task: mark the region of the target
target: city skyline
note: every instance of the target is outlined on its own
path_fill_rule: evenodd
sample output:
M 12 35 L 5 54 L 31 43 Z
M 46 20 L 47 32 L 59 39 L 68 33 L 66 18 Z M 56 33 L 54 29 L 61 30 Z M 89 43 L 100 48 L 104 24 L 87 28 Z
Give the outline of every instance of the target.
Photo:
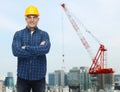
M 38 26 L 40 28 L 46 31 L 50 34 L 51 45 L 51 49 L 47 57 L 48 62 L 47 63 L 47 73 L 62 69 L 63 66 L 66 71 L 67 71 L 73 67 L 75 66 L 79 67 L 81 66 L 85 66 L 90 67 L 92 63 L 90 58 L 87 52 L 83 46 L 76 33 L 69 21 L 65 13 L 61 7 L 61 3 L 64 2 L 72 13 L 73 13 L 75 17 L 79 18 L 80 21 L 84 24 L 86 28 L 92 32 L 106 47 L 108 51 L 107 52 L 107 66 L 114 69 L 115 73 L 119 73 L 120 75 L 120 67 L 119 62 L 120 58 L 119 55 L 120 47 L 119 49 L 120 42 L 119 38 L 120 32 L 120 26 L 119 28 L 120 20 L 120 5 L 120 1 L 118 0 L 96 0 L 92 1 L 86 0 L 74 0 L 76 1 L 70 0 L 64 0 L 50 1 L 46 0 L 42 1 L 39 0 L 35 1 L 34 0 L 28 1 L 16 1 L 14 0 L 8 3 L 8 2 L 9 1 L 5 0 L 0 2 L 0 7 L 2 10 L 0 17 L 1 22 L 0 23 L 0 33 L 1 31 L 0 37 L 1 37 L 0 41 L 2 42 L 0 48 L 1 46 L 0 52 L 1 50 L 0 58 L 1 56 L 0 71 L 0 79 L 4 79 L 8 71 L 9 72 L 13 72 L 13 76 L 16 77 L 17 65 L 17 58 L 12 55 L 11 45 L 14 33 L 18 30 L 23 29 L 26 25 L 24 18 L 24 11 L 27 6 L 32 4 L 38 7 L 40 11 L 41 17 L 40 15 L 40 20 Z M 86 39 L 92 48 L 92 52 L 96 53 L 99 46 L 94 40 L 94 39 L 89 38 L 91 37 L 83 31 L 82 32 Z M 63 59 L 62 54 L 64 54 L 64 62 L 61 60 Z

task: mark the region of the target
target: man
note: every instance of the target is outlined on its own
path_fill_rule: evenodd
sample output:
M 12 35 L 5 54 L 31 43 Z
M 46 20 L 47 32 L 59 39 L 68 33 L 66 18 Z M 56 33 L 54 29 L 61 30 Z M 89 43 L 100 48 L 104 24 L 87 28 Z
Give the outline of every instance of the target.
M 25 11 L 25 19 L 27 24 L 26 28 L 22 29 L 23 30 L 17 31 L 14 35 L 13 41 L 12 43 L 12 47 L 13 55 L 17 57 L 18 61 L 17 70 L 17 92 L 30 92 L 31 89 L 32 91 L 33 92 L 45 92 L 45 84 L 46 68 L 47 64 L 46 59 L 46 55 L 49 51 L 50 47 L 50 42 L 48 33 L 39 29 L 37 26 L 37 24 L 39 20 L 39 15 L 40 15 L 38 10 L 36 6 L 31 5 L 27 7 Z

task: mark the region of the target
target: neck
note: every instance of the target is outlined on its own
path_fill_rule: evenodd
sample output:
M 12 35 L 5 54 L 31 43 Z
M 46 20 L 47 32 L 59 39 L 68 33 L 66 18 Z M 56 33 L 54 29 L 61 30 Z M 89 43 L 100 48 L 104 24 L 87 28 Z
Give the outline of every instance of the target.
M 35 27 L 27 27 L 31 30 L 29 31 L 34 31 L 35 29 Z
M 31 31 L 34 31 L 34 28 L 30 28 Z

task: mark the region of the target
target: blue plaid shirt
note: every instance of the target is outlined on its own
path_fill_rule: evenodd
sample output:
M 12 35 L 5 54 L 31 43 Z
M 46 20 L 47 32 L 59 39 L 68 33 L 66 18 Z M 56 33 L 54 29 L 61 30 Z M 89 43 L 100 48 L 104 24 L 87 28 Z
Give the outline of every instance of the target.
M 48 33 L 39 29 L 36 26 L 35 30 L 31 36 L 31 31 L 27 27 L 24 29 L 16 32 L 13 39 L 12 46 L 13 55 L 16 56 L 17 56 L 18 61 L 17 70 L 17 76 L 24 79 L 29 80 L 39 80 L 45 77 L 46 73 L 46 68 L 47 64 L 46 59 L 46 55 L 49 51 L 50 47 L 50 42 Z M 43 41 L 45 41 L 45 44 L 44 45 L 40 45 L 40 43 Z M 25 49 L 20 48 L 23 46 L 26 46 Z

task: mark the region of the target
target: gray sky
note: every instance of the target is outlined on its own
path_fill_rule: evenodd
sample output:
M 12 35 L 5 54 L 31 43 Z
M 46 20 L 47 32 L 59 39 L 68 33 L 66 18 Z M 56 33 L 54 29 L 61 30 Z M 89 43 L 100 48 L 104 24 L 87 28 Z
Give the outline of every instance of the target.
M 12 55 L 11 46 L 12 41 L 14 33 L 18 30 L 23 29 L 26 25 L 26 23 L 24 19 L 24 11 L 26 7 L 30 5 L 34 5 L 38 7 L 40 11 L 41 16 L 40 17 L 40 21 L 38 25 L 38 27 L 48 32 L 50 36 L 51 44 L 51 49 L 49 54 L 47 54 L 48 65 L 47 73 L 52 72 L 55 70 L 62 69 L 62 67 L 66 67 L 64 68 L 66 72 L 70 69 L 75 66 L 79 67 L 81 66 L 85 66 L 89 67 L 92 63 L 91 59 L 89 55 L 79 39 L 79 38 L 76 33 L 69 21 L 65 13 L 61 7 L 61 3 L 64 2 L 73 16 L 77 22 L 78 26 L 80 22 L 84 24 L 86 28 L 92 32 L 106 47 L 108 51 L 107 52 L 107 66 L 114 69 L 116 73 L 120 73 L 120 66 L 119 62 L 120 58 L 119 54 L 120 50 L 120 0 L 51 0 L 53 1 L 45 0 L 30 0 L 26 1 L 20 0 L 21 1 L 12 0 L 11 2 L 7 0 L 2 0 L 0 4 L 1 11 L 0 16 L 0 33 L 1 31 L 0 38 L 1 45 L 0 52 L 0 62 L 1 60 L 0 67 L 0 79 L 4 79 L 4 78 L 7 74 L 7 72 L 13 72 L 15 77 L 16 77 L 17 58 Z M 92 50 L 94 54 L 96 53 L 98 48 L 99 48 L 99 44 L 93 39 L 80 27 L 81 31 L 91 47 Z M 63 52 L 65 53 L 64 64 L 62 61 L 62 56 Z M 63 50 L 63 46 L 64 48 L 64 52 Z

